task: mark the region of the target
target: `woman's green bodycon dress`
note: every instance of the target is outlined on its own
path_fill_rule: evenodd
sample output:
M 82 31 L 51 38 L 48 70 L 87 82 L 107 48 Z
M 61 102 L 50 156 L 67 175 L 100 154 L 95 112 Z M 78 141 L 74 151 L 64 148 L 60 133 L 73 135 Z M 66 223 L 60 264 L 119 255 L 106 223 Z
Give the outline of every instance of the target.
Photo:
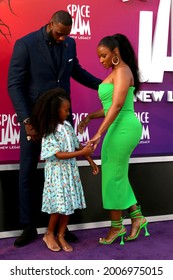
M 126 209 L 133 205 L 137 202 L 133 191 L 128 179 L 129 159 L 132 152 L 139 142 L 141 137 L 142 130 L 142 126 L 140 122 L 134 113 L 134 103 L 133 99 L 134 95 L 134 87 L 129 87 L 125 102 L 121 110 L 118 115 L 114 121 L 110 126 L 105 136 L 103 141 L 101 154 L 102 168 L 102 193 L 103 205 L 104 209 L 115 210 L 121 210 Z M 105 115 L 110 107 L 112 103 L 112 98 L 114 87 L 114 85 L 110 83 L 101 83 L 98 90 L 99 97 L 102 103 Z

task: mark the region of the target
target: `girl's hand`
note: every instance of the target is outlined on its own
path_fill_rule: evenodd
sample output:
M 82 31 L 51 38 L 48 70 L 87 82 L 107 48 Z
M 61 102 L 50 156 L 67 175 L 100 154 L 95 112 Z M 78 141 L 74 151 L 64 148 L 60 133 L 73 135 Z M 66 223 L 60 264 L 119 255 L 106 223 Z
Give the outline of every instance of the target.
M 88 143 L 89 144 L 93 147 L 93 151 L 96 151 L 94 150 L 98 147 L 97 146 L 99 143 L 101 139 L 101 135 L 97 132 L 94 137 L 92 137 Z
M 84 130 L 90 121 L 90 118 L 88 114 L 86 117 L 82 119 L 78 125 L 78 130 L 81 135 L 84 131 Z
M 95 162 L 92 160 L 90 163 L 91 166 L 93 170 L 93 175 L 97 175 L 99 173 L 99 169 Z
M 92 154 L 93 152 L 93 145 L 92 145 L 88 143 L 87 145 L 83 147 L 82 151 L 82 155 L 84 156 L 88 156 Z

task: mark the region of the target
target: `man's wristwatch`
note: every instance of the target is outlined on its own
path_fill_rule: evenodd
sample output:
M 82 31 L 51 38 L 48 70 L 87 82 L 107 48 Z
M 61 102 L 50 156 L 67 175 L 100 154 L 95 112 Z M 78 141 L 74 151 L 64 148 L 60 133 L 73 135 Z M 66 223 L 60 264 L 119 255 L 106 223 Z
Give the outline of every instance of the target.
M 25 119 L 24 118 L 23 123 L 24 125 L 29 124 L 31 124 L 31 119 L 29 117 Z

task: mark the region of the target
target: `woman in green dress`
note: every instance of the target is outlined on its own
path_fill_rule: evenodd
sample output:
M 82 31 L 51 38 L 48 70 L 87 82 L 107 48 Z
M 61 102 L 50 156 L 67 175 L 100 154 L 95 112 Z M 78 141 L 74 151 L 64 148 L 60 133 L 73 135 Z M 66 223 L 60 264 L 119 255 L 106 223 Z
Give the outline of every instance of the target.
M 98 93 L 103 109 L 90 114 L 80 122 L 78 128 L 81 134 L 91 119 L 105 117 L 97 132 L 89 142 L 92 143 L 95 150 L 102 137 L 103 133 L 107 132 L 103 141 L 101 154 L 102 170 L 102 192 L 103 208 L 110 211 L 111 226 L 105 238 L 100 238 L 99 242 L 102 244 L 112 244 L 118 237 L 122 237 L 120 244 L 124 244 L 124 238 L 126 230 L 122 223 L 122 211 L 128 208 L 132 222 L 131 232 L 125 241 L 135 240 L 143 227 L 145 230 L 145 235 L 149 235 L 147 228 L 148 223 L 146 219 L 142 214 L 139 206 L 137 206 L 137 201 L 135 195 L 128 179 L 129 159 L 134 149 L 138 144 L 140 140 L 142 131 L 142 125 L 134 113 L 134 94 L 139 90 L 139 75 L 137 62 L 134 51 L 129 41 L 125 35 L 119 34 L 104 37 L 100 42 L 97 49 L 98 56 L 102 65 L 107 69 L 111 68 L 112 70 L 99 86 Z

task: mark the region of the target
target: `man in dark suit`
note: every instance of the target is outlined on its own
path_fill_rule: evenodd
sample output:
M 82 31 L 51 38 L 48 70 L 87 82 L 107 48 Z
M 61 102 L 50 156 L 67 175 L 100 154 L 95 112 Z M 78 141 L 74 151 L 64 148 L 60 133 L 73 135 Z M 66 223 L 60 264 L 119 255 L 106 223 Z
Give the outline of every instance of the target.
M 52 88 L 61 87 L 70 95 L 70 79 L 71 77 L 83 85 L 97 90 L 101 80 L 96 78 L 80 66 L 76 52 L 76 44 L 73 38 L 69 37 L 72 25 L 72 19 L 70 14 L 65 11 L 59 11 L 54 13 L 48 24 L 40 29 L 27 35 L 16 41 L 10 63 L 8 79 L 8 86 L 9 94 L 16 112 L 18 120 L 21 124 L 20 133 L 20 161 L 19 184 L 20 221 L 23 226 L 23 233 L 15 241 L 14 246 L 20 247 L 28 244 L 35 239 L 37 235 L 36 224 L 34 220 L 34 215 L 32 205 L 33 189 L 30 187 L 35 184 L 35 188 L 38 182 L 34 182 L 34 174 L 39 160 L 41 145 L 36 141 L 36 133 L 32 127 L 31 118 L 32 109 L 39 96 L 46 91 Z M 65 238 L 72 241 L 76 238 L 66 229 Z M 72 113 L 69 118 L 72 124 Z

